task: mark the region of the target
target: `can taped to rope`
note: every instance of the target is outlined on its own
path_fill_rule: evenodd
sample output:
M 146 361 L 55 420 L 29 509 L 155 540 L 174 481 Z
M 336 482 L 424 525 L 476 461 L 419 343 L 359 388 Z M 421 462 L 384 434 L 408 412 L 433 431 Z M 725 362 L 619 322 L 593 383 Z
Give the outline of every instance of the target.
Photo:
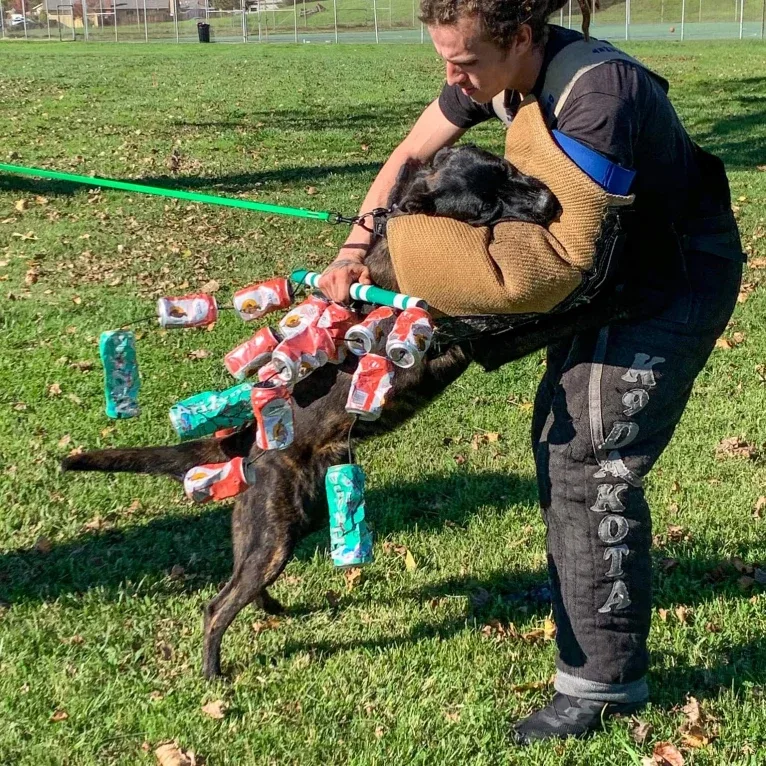
M 179 402 L 170 408 L 169 415 L 172 425 L 181 439 L 199 438 L 210 435 L 223 428 L 237 428 L 254 420 L 251 399 L 252 382 L 245 382 L 220 392 L 210 391 L 200 393 Z
M 428 311 L 428 305 L 426 301 L 420 298 L 390 291 L 373 285 L 363 285 L 359 283 L 355 283 L 350 286 L 350 294 L 352 299 L 378 305 L 388 306 L 395 309 L 420 308 Z M 320 274 L 303 269 L 291 273 L 290 278 L 294 281 L 318 289 Z
M 365 519 L 365 473 L 358 464 L 342 464 L 328 467 L 325 479 L 325 484 L 330 520 L 331 555 L 334 565 L 340 567 L 357 566 L 371 562 L 373 558 L 372 536 Z
M 104 387 L 106 404 L 105 409 L 107 417 L 115 419 L 131 418 L 140 414 L 140 408 L 138 402 L 140 379 L 137 362 L 134 332 L 117 330 L 102 332 L 99 341 L 99 351 L 104 370 L 105 380 Z

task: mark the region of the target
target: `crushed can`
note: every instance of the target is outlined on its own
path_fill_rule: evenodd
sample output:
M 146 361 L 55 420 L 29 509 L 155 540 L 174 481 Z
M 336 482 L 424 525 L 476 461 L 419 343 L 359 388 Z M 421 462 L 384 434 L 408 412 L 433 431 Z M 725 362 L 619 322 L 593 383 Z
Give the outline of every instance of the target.
M 258 369 L 256 377 L 259 383 L 270 382 L 278 382 L 287 384 L 287 383 L 274 364 L 273 361 L 270 361 L 262 367 Z
M 183 296 L 159 298 L 157 305 L 157 310 L 160 326 L 166 328 L 200 327 L 210 325 L 217 321 L 218 315 L 218 309 L 215 297 L 209 294 L 200 293 Z
M 358 317 L 354 312 L 338 303 L 331 302 L 322 314 L 317 322 L 316 327 L 327 330 L 334 344 L 334 354 L 328 359 L 331 364 L 340 364 L 346 359 L 346 351 L 345 338 L 348 331 L 355 323 Z
M 275 278 L 259 284 L 251 285 L 236 291 L 233 296 L 234 307 L 239 317 L 245 321 L 251 321 L 274 311 L 290 307 L 294 298 L 292 286 L 287 278 Z
M 410 368 L 421 363 L 431 343 L 434 330 L 433 322 L 429 313 L 421 308 L 409 308 L 401 312 L 396 319 L 394 326 L 387 339 L 386 346 L 386 354 L 393 363 L 402 368 Z
M 172 425 L 181 439 L 199 438 L 210 435 L 223 428 L 240 427 L 254 420 L 250 396 L 253 383 L 245 382 L 220 392 L 210 391 L 200 393 L 175 404 L 170 409 L 169 414 Z
M 235 496 L 241 493 L 254 483 L 255 475 L 254 466 L 247 460 L 241 457 L 237 457 L 226 463 L 208 464 L 194 467 L 187 471 L 184 477 L 184 490 L 187 497 L 197 503 L 203 504 L 212 501 L 221 501 Z
M 342 464 L 328 467 L 325 479 L 325 486 L 330 519 L 331 556 L 335 566 L 342 567 L 357 566 L 371 562 L 373 558 L 372 536 L 366 522 L 364 494 L 365 486 L 365 474 L 358 464 Z
M 371 421 L 377 419 L 381 416 L 388 392 L 392 389 L 395 368 L 390 359 L 374 354 L 367 354 L 360 359 L 353 376 L 345 408 L 348 413 L 356 415 L 362 420 Z
M 317 294 L 312 294 L 305 300 L 288 311 L 279 323 L 280 330 L 284 338 L 288 339 L 300 333 L 305 329 L 316 324 L 329 304 L 326 298 Z
M 256 424 L 256 445 L 263 450 L 280 450 L 289 447 L 294 439 L 294 426 L 292 398 L 288 387 L 283 383 L 277 382 L 255 384 L 251 392 L 251 402 Z
M 272 355 L 272 362 L 280 376 L 285 382 L 292 386 L 319 368 L 326 365 L 335 352 L 335 346 L 327 330 L 310 325 L 299 334 L 285 339 L 277 346 Z
M 375 309 L 366 316 L 363 321 L 350 327 L 345 336 L 348 349 L 357 356 L 362 356 L 369 353 L 378 354 L 385 353 L 386 340 L 394 326 L 396 315 L 392 308 L 382 306 Z
M 224 358 L 224 365 L 236 380 L 240 381 L 255 373 L 258 369 L 270 361 L 272 353 L 281 341 L 281 337 L 270 327 L 264 327 L 259 330 L 249 339 L 226 354 Z
M 99 351 L 105 375 L 105 386 L 106 414 L 109 418 L 118 419 L 136 417 L 140 412 L 138 398 L 140 383 L 135 344 L 135 336 L 133 332 L 120 330 L 102 332 L 99 341 Z

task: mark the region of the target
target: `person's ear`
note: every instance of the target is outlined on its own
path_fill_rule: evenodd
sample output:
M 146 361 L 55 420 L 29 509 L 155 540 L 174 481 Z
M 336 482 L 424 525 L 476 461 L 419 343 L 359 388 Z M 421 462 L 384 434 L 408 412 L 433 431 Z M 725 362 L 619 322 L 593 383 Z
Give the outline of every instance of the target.
M 533 38 L 531 26 L 526 23 L 522 23 L 516 32 L 513 39 L 512 48 L 513 52 L 517 55 L 524 54 L 530 50 L 533 46 Z

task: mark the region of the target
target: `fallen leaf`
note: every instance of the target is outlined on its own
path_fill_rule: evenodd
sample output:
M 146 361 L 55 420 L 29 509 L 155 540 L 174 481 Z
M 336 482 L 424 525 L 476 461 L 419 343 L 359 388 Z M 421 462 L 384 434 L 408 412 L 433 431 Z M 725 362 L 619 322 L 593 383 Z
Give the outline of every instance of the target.
M 36 196 L 35 197 L 35 201 L 37 205 L 43 206 L 48 204 L 49 202 L 48 198 L 38 195 Z
M 306 194 L 314 196 L 317 192 L 317 188 L 313 186 L 310 186 L 306 188 Z
M 674 611 L 676 616 L 678 620 L 681 624 L 688 624 L 691 620 L 692 615 L 692 611 L 690 608 L 683 605 L 678 605 Z
M 659 608 L 658 611 L 659 618 L 660 618 L 662 622 L 667 622 L 667 619 L 669 614 L 669 610 L 663 608 Z
M 444 713 L 444 719 L 451 723 L 454 723 L 460 720 L 460 711 L 448 711 Z
M 691 695 L 682 709 L 689 725 L 693 725 L 701 723 L 703 719 L 702 712 L 698 700 Z
M 550 684 L 550 680 L 543 681 L 537 681 L 524 683 L 512 686 L 510 691 L 517 693 L 521 693 L 529 691 L 538 691 L 546 689 Z
M 631 719 L 630 732 L 631 737 L 638 745 L 643 745 L 653 732 L 653 726 L 651 723 L 635 718 Z
M 82 303 L 82 299 L 80 296 L 76 295 L 72 297 L 72 300 L 75 305 L 81 305 Z
M 457 465 L 463 465 L 466 461 L 466 459 L 464 455 L 457 454 L 459 455 L 454 456 L 454 460 Z
M 188 353 L 187 356 L 190 360 L 199 360 L 207 358 L 210 356 L 210 352 L 204 349 L 196 349 L 198 350 L 193 350 Z
M 406 555 L 407 550 L 406 546 L 394 543 L 390 541 L 385 541 L 382 546 L 385 554 L 389 554 L 393 553 L 397 555 L 404 556 Z
M 692 726 L 680 733 L 682 744 L 690 748 L 700 748 L 705 747 L 710 744 L 711 738 L 705 730 L 700 726 Z
M 667 541 L 675 543 L 689 541 L 691 536 L 688 530 L 679 525 L 669 525 L 667 529 Z
M 544 622 L 544 636 L 545 640 L 551 641 L 555 640 L 557 629 L 554 621 L 547 617 Z
M 380 739 L 385 735 L 386 731 L 382 726 L 377 726 L 374 732 L 374 735 L 376 739 Z
M 253 632 L 257 635 L 267 630 L 271 630 L 277 628 L 280 624 L 280 620 L 276 617 L 270 616 L 263 620 L 255 621 L 252 625 Z
M 740 288 L 737 300 L 738 303 L 744 303 L 748 299 L 750 295 L 755 289 L 756 285 L 750 282 L 742 282 Z
M 172 580 L 179 580 L 183 578 L 185 574 L 185 568 L 182 566 L 177 564 L 173 565 L 169 573 L 169 578 Z
M 14 203 L 14 209 L 19 212 L 25 212 L 29 207 L 29 202 L 25 199 L 20 199 Z
M 39 536 L 33 546 L 34 550 L 42 554 L 47 554 L 51 552 L 52 548 L 52 544 L 48 538 L 43 536 Z
M 405 555 L 405 567 L 406 571 L 411 572 L 415 571 L 418 565 L 411 552 L 408 549 Z
M 172 742 L 161 745 L 154 750 L 154 754 L 158 762 L 159 766 L 195 766 L 196 760 L 193 753 L 184 751 L 177 746 L 175 742 Z
M 726 350 L 731 350 L 734 346 L 728 339 L 721 337 L 716 340 L 715 345 L 715 349 Z
M 212 279 L 207 282 L 201 286 L 200 291 L 204 293 L 212 293 L 216 292 L 220 289 L 220 285 L 218 281 L 214 279 Z
M 745 563 L 739 556 L 732 556 L 729 561 L 736 571 L 740 574 L 749 575 L 753 575 L 754 567 Z
M 55 722 L 59 722 L 68 719 L 68 714 L 65 710 L 61 709 L 56 709 L 50 718 L 50 721 Z
M 652 756 L 655 763 L 661 766 L 684 766 L 685 761 L 682 755 L 672 743 L 668 742 L 659 742 L 654 747 Z
M 226 703 L 221 700 L 217 700 L 208 703 L 201 708 L 203 713 L 213 719 L 220 720 L 224 718 L 228 707 Z
M 57 396 L 61 395 L 62 391 L 60 384 L 58 382 L 54 382 L 48 386 L 47 392 L 49 396 Z
M 357 567 L 352 567 L 345 570 L 344 575 L 347 590 L 349 591 L 353 590 L 356 586 L 360 585 L 363 580 L 363 572 L 361 568 Z
M 66 434 L 58 441 L 57 446 L 60 448 L 65 448 L 71 443 L 72 439 L 71 435 Z

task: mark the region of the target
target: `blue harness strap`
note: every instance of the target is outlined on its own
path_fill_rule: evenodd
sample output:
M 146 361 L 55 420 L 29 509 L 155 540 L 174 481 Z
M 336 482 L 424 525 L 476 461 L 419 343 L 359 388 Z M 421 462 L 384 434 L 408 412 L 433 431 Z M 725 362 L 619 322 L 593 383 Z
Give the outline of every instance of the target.
M 564 153 L 588 176 L 611 194 L 624 196 L 628 194 L 636 174 L 634 170 L 625 168 L 613 162 L 589 147 L 557 130 L 553 130 L 552 133 L 555 140 Z

